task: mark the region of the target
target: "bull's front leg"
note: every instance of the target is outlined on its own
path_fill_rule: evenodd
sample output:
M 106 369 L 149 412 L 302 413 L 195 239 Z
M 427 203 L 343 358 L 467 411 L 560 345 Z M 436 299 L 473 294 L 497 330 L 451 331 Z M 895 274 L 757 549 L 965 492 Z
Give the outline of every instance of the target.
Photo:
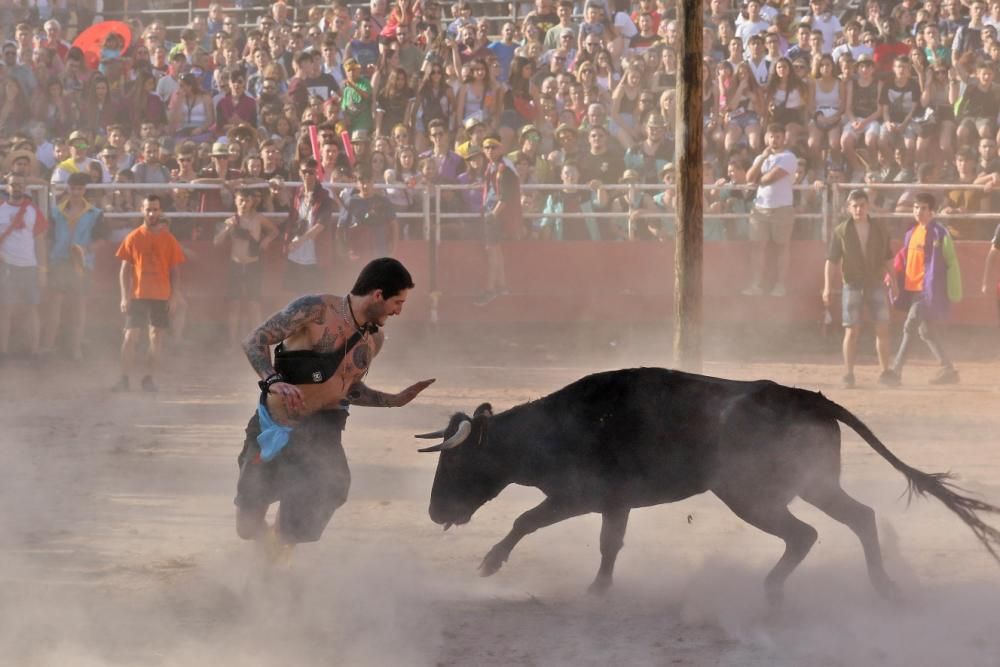
M 626 531 L 630 508 L 625 507 L 607 510 L 602 513 L 602 525 L 600 537 L 601 564 L 595 579 L 588 589 L 591 593 L 604 593 L 612 586 L 613 572 L 617 556 L 624 544 L 624 536 Z
M 519 516 L 514 522 L 511 531 L 487 553 L 479 568 L 482 577 L 489 576 L 497 572 L 509 556 L 515 545 L 525 536 L 539 529 L 572 517 L 587 513 L 589 510 L 582 507 L 577 503 L 562 501 L 552 498 L 546 498 L 543 502 Z

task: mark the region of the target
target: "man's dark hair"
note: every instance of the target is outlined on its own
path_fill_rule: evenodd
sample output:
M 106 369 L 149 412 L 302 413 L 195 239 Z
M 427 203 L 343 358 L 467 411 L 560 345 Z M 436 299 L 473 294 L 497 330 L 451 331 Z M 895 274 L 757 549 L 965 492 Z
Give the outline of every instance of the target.
M 68 186 L 87 186 L 92 182 L 89 174 L 85 172 L 76 172 L 69 175 L 67 182 Z
M 914 203 L 921 203 L 927 205 L 931 211 L 936 211 L 936 199 L 933 194 L 926 192 L 919 192 L 914 198 Z
M 770 123 L 766 128 L 766 133 L 781 134 L 785 134 L 785 125 L 778 123 Z
M 300 163 L 299 170 L 306 169 L 311 169 L 315 170 L 318 168 L 319 164 L 317 160 L 313 158 L 307 158 Z
M 160 196 L 156 194 L 147 194 L 143 199 L 144 201 L 149 202 L 155 202 L 160 203 L 162 209 L 162 200 Z
M 414 288 L 414 284 L 411 276 L 407 269 L 398 260 L 388 257 L 383 257 L 371 261 L 363 268 L 351 290 L 351 296 L 365 296 L 376 290 L 381 290 L 384 299 L 389 299 L 394 297 L 404 290 Z
M 851 191 L 848 195 L 847 200 L 850 201 L 869 201 L 868 194 L 862 189 L 858 188 Z
M 930 182 L 930 179 L 935 175 L 936 165 L 929 162 L 925 162 L 918 165 L 916 171 L 916 177 L 919 182 Z
M 301 66 L 302 64 L 312 62 L 314 58 L 313 53 L 306 51 L 301 51 L 295 58 L 295 63 Z
M 373 174 L 370 162 L 359 162 L 357 166 L 353 170 L 353 177 L 359 182 L 373 182 Z

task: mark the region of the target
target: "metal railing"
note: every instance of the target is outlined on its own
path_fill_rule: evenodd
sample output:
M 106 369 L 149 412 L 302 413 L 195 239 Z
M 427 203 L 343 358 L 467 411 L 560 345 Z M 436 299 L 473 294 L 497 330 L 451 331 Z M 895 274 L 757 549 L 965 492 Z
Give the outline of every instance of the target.
M 397 213 L 397 219 L 422 221 L 420 240 L 427 242 L 431 290 L 437 289 L 439 246 L 447 240 L 442 231 L 461 222 L 474 223 L 481 219 L 483 211 L 450 212 L 442 204 L 442 194 L 450 192 L 482 191 L 482 184 L 459 185 L 438 184 L 416 188 L 405 188 L 410 195 L 419 197 L 420 211 Z M 812 221 L 824 242 L 828 239 L 834 223 L 834 211 L 841 211 L 847 191 L 863 188 L 871 193 L 882 191 L 944 191 L 969 190 L 992 192 L 990 187 L 968 184 L 864 183 L 833 183 L 828 185 L 793 185 L 795 191 L 814 193 L 818 200 L 818 209 L 796 210 L 796 220 Z M 245 188 L 272 188 L 270 182 L 246 183 L 230 188 L 220 184 L 192 183 L 113 183 L 88 185 L 88 191 L 112 192 L 116 191 L 165 192 L 180 189 L 196 192 L 229 190 L 234 191 Z M 532 212 L 525 214 L 525 219 L 556 218 L 574 224 L 584 224 L 589 220 L 616 221 L 623 224 L 625 235 L 621 242 L 631 242 L 636 238 L 632 209 L 618 211 L 564 212 L 556 213 Z M 193 211 L 165 212 L 165 217 L 183 222 L 221 221 L 235 213 L 231 210 L 209 212 Z M 66 186 L 46 184 L 28 186 L 48 213 Z M 628 192 L 663 193 L 675 186 L 611 184 L 600 188 L 609 195 Z M 1000 212 L 936 213 L 939 220 L 981 221 L 1000 222 Z M 581 184 L 572 186 L 524 184 L 521 192 L 555 193 L 561 190 L 582 191 L 590 190 L 589 185 Z M 678 215 L 674 210 L 665 209 L 640 212 L 635 218 L 650 218 L 676 223 Z M 747 221 L 750 216 L 749 212 L 704 212 L 704 219 Z M 105 217 L 114 220 L 138 220 L 143 215 L 138 211 L 119 211 L 105 209 Z M 706 184 L 704 191 L 724 190 L 750 192 L 757 188 L 752 185 L 724 185 Z M 894 219 L 912 219 L 912 213 L 876 210 L 871 211 L 872 217 Z M 355 188 L 355 183 L 323 184 L 342 206 L 341 194 L 344 189 Z M 286 212 L 261 212 L 272 220 L 287 218 Z M 376 184 L 378 190 L 401 189 L 399 184 Z M 302 183 L 289 180 L 282 185 L 287 189 L 298 188 Z

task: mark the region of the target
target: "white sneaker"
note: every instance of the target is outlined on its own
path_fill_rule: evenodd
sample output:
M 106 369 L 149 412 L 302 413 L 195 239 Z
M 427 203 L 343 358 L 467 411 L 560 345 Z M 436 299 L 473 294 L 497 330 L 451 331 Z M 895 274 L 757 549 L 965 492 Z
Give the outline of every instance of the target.
M 773 297 L 782 297 L 786 296 L 786 287 L 778 285 L 771 290 L 770 295 Z
M 752 286 L 745 289 L 740 293 L 745 296 L 761 296 L 763 293 L 763 289 L 758 286 Z

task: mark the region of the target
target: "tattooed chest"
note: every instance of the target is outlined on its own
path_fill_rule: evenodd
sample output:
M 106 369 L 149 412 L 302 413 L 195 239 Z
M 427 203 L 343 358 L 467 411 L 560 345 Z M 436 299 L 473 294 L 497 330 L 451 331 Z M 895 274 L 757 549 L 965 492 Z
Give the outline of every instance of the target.
M 346 341 L 346 337 L 344 327 L 340 325 L 327 325 L 315 328 L 311 347 L 315 351 L 321 353 L 330 353 L 334 352 L 344 345 Z

